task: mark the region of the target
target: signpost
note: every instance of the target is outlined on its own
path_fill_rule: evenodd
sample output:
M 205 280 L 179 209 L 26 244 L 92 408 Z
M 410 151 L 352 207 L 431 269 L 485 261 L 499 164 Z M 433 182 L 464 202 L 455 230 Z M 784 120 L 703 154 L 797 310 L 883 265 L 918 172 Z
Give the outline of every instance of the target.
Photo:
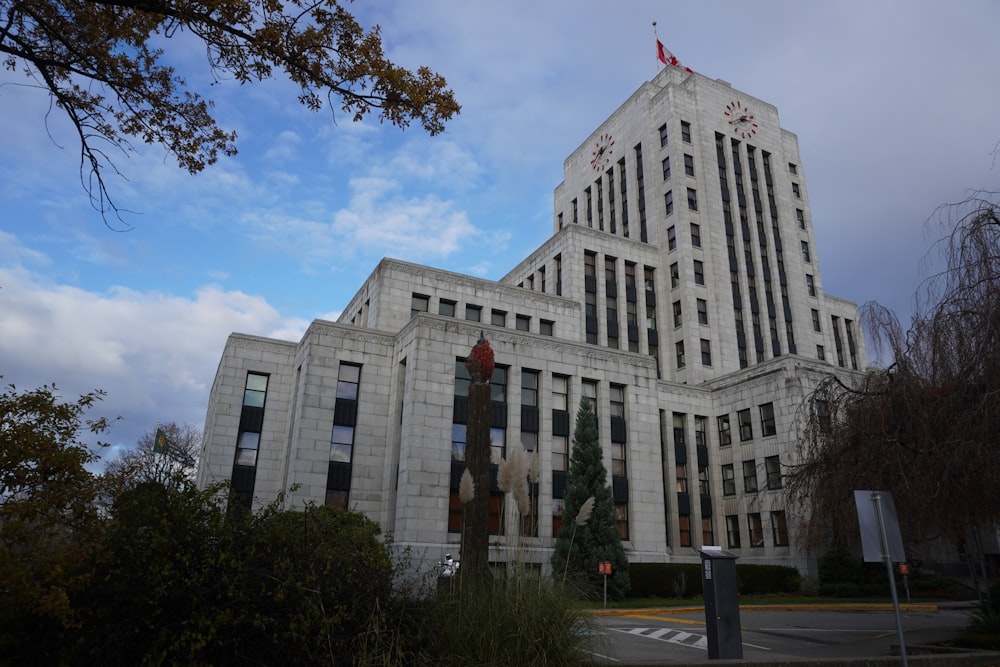
M 894 562 L 905 563 L 906 559 L 896 513 L 892 497 L 888 492 L 864 490 L 855 490 L 854 492 L 860 528 L 864 561 L 869 562 L 883 561 L 886 565 L 895 617 L 903 667 L 909 667 L 892 564 Z
M 604 576 L 604 608 L 607 609 L 607 579 L 612 573 L 612 563 L 609 561 L 599 561 L 599 573 Z

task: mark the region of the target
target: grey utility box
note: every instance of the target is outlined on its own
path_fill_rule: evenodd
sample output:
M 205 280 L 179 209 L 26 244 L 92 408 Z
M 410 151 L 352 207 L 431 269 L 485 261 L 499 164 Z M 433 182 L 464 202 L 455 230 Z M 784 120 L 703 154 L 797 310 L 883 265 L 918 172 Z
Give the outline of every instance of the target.
M 702 572 L 709 659 L 743 659 L 743 654 L 737 590 L 736 563 L 738 556 L 718 548 L 705 548 L 698 550 L 702 560 Z

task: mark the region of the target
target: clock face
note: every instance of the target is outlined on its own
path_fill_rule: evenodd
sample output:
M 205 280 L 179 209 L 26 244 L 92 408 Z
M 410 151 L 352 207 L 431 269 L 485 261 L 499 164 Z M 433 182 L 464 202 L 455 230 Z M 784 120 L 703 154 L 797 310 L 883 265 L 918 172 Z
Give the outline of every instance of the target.
M 731 101 L 726 107 L 724 114 L 728 121 L 729 125 L 733 128 L 734 134 L 739 136 L 744 139 L 749 139 L 755 135 L 758 125 L 747 106 L 738 101 Z
M 596 143 L 591 162 L 592 168 L 596 171 L 602 171 L 610 162 L 614 141 L 610 135 L 605 133 L 601 135 Z

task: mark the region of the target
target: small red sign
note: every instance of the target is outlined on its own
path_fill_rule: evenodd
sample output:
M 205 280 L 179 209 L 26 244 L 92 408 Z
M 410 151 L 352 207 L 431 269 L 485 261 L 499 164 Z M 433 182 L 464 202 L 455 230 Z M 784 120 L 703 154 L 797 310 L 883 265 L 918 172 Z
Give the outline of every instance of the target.
M 909 567 L 907 563 L 900 563 L 899 566 L 899 571 L 901 575 L 908 575 L 909 573 Z
M 610 561 L 600 561 L 599 564 L 599 573 L 605 575 L 612 575 L 612 565 Z

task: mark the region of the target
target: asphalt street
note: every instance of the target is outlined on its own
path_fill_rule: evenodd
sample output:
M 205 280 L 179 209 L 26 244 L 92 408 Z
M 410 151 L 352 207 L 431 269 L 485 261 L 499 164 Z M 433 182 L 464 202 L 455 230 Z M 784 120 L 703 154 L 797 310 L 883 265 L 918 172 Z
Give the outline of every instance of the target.
M 781 661 L 826 658 L 851 658 L 889 656 L 899 641 L 895 616 L 890 605 L 828 606 L 747 607 L 740 609 L 740 622 L 743 659 L 750 661 Z M 594 636 L 590 649 L 601 661 L 641 664 L 700 662 L 708 659 L 708 640 L 705 613 L 702 608 L 616 611 L 595 614 L 599 631 Z M 903 605 L 900 614 L 905 645 L 914 646 L 939 642 L 953 637 L 968 624 L 967 608 L 944 608 L 933 605 Z

